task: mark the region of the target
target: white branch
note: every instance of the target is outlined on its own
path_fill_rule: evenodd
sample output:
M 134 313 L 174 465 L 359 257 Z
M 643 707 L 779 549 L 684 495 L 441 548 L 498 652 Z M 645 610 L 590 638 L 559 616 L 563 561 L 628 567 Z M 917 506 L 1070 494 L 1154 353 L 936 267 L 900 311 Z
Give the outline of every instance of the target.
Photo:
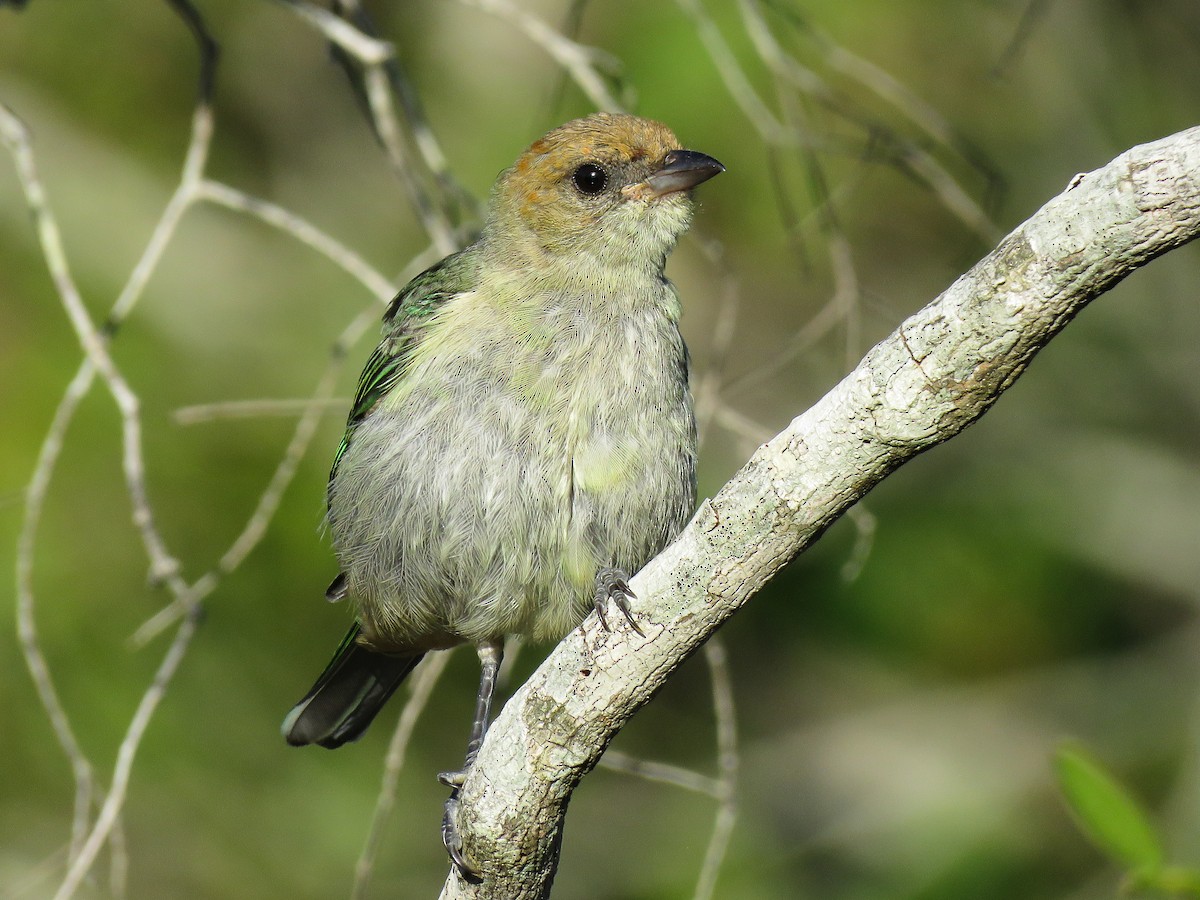
M 592 616 L 564 640 L 512 699 L 493 725 L 463 789 L 459 820 L 467 857 L 485 876 L 482 885 L 469 885 L 452 872 L 442 892 L 444 898 L 530 898 L 547 896 L 555 869 L 566 808 L 575 785 L 592 769 L 621 726 L 661 688 L 670 674 L 779 570 L 892 471 L 917 454 L 954 436 L 981 416 L 1020 375 L 1032 359 L 1086 304 L 1144 263 L 1200 235 L 1200 127 L 1136 148 L 1081 179 L 1035 214 L 931 304 L 907 320 L 816 405 L 756 452 L 746 466 L 712 499 L 704 502 L 683 535 L 632 580 L 643 637 L 625 628 L 607 634 Z
M 624 107 L 609 90 L 597 67 L 616 68 L 616 61 L 598 49 L 584 46 L 564 36 L 540 19 L 507 0 L 460 0 L 463 5 L 477 8 L 510 22 L 550 55 L 570 76 L 597 109 L 613 112 L 622 112 Z

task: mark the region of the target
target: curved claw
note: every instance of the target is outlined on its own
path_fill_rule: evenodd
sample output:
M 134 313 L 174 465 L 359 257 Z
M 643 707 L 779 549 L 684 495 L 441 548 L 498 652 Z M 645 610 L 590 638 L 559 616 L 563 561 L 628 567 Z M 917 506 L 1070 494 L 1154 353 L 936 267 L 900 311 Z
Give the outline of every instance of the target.
M 613 602 L 634 631 L 640 636 L 645 635 L 633 617 L 628 600 L 637 598 L 629 587 L 627 574 L 616 568 L 605 567 L 598 570 L 595 578 L 596 588 L 594 599 L 594 607 L 605 631 L 611 631 L 605 615 L 605 607 L 609 601 Z
M 455 823 L 455 818 L 459 804 L 457 787 L 445 803 L 442 827 L 442 838 L 444 846 L 453 864 L 461 877 L 470 884 L 478 884 L 482 882 L 482 877 L 466 861 L 462 853 L 462 840 Z

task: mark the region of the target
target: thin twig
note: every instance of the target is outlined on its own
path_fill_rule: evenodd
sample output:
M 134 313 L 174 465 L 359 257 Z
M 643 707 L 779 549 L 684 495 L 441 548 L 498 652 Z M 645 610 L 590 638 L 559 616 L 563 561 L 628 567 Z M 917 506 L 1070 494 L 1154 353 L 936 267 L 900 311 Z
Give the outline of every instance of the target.
M 27 130 L 17 117 L 6 107 L 0 106 L 0 134 L 13 156 L 21 185 L 34 220 L 44 258 L 63 307 L 80 343 L 92 366 L 105 382 L 121 414 L 123 438 L 123 466 L 133 509 L 133 521 L 141 536 L 151 563 L 151 575 L 156 582 L 175 576 L 178 566 L 176 560 L 169 554 L 153 520 L 153 515 L 146 496 L 144 462 L 141 450 L 141 428 L 138 399 L 108 353 L 106 340 L 92 321 L 72 276 L 57 224 L 51 212 L 38 174 Z
M 409 162 L 391 93 L 386 66 L 394 61 L 394 50 L 391 45 L 367 35 L 352 23 L 305 0 L 281 0 L 343 51 L 362 65 L 363 86 L 375 132 L 394 171 L 404 186 L 425 230 L 442 255 L 447 255 L 458 248 L 454 238 L 454 228 L 442 209 L 432 202 L 421 181 L 420 175 Z
M 151 683 L 141 699 L 118 750 L 111 786 L 89 835 L 80 852 L 73 860 L 64 879 L 55 895 L 53 900 L 69 900 L 86 876 L 119 817 L 125 798 L 134 760 L 145 731 L 170 682 L 182 661 L 201 618 L 202 607 L 196 603 L 182 622 Z
M 793 12 L 788 19 L 814 41 L 826 64 L 870 91 L 939 144 L 959 155 L 991 181 L 995 178 L 993 171 L 930 104 L 880 67 L 847 50 Z M 985 241 L 992 242 L 999 236 L 999 231 L 983 209 L 964 189 L 940 161 L 918 143 L 904 139 L 893 130 L 864 119 L 857 124 L 878 135 L 889 135 L 886 145 L 894 147 L 889 159 L 910 171 L 937 194 L 943 205 Z M 829 84 L 827 80 L 797 60 L 782 48 L 769 27 L 758 0 L 739 0 L 742 21 L 758 55 L 776 75 L 817 100 L 840 116 L 854 121 L 862 119 L 852 102 Z
M 455 221 L 454 210 L 465 209 L 471 217 L 480 218 L 483 210 L 477 199 L 458 182 L 425 114 L 418 94 L 400 63 L 398 55 L 380 64 L 402 113 L 407 135 L 429 174 L 439 189 L 441 196 L 430 195 L 431 202 L 436 200 L 447 222 Z M 358 0 L 334 0 L 333 6 L 335 11 L 365 33 L 376 36 L 374 24 Z M 437 243 L 442 256 L 449 252 L 446 243 Z M 354 79 L 349 60 L 339 60 Z M 372 123 L 378 135 L 379 125 L 373 118 Z M 367 97 L 367 108 L 371 109 L 371 101 Z M 462 245 L 456 239 L 454 249 Z
M 128 843 L 123 820 L 123 810 L 118 810 L 117 816 L 109 833 L 108 844 L 110 861 L 109 866 L 109 888 L 111 896 L 116 900 L 123 900 L 128 895 L 129 857 Z
M 355 278 L 382 302 L 387 303 L 395 294 L 395 285 L 366 261 L 358 253 L 295 213 L 269 201 L 249 194 L 222 183 L 205 179 L 197 187 L 197 198 L 252 216 L 267 224 L 271 225 L 320 253 Z
M 41 648 L 36 624 L 33 567 L 37 533 L 53 473 L 56 467 L 68 427 L 93 378 L 94 370 L 90 363 L 85 363 L 76 374 L 55 411 L 55 415 L 44 437 L 26 494 L 24 514 L 16 549 L 16 622 L 21 651 L 38 696 L 55 736 L 69 763 L 75 784 L 74 809 L 68 858 L 73 859 L 81 848 L 96 786 L 93 767 L 75 735 L 68 716 L 55 687 L 48 662 Z
M 200 54 L 197 88 L 198 106 L 211 106 L 215 87 L 218 53 L 218 46 L 197 7 L 189 0 L 167 0 L 168 4 L 192 34 Z
M 599 71 L 598 64 L 611 71 L 617 68 L 615 59 L 603 51 L 577 43 L 559 32 L 542 20 L 520 8 L 508 0 L 459 0 L 462 4 L 493 14 L 515 26 L 569 73 L 574 81 L 597 109 L 613 112 L 623 111 L 623 106 L 610 91 Z
M 188 590 L 177 594 L 171 602 L 140 626 L 130 639 L 134 646 L 143 646 L 188 612 L 215 588 L 221 578 L 235 570 L 264 536 L 282 498 L 311 442 L 325 408 L 336 386 L 338 377 L 345 362 L 346 350 L 376 318 L 374 307 L 360 313 L 345 330 L 336 345 L 312 395 L 308 406 L 297 423 L 290 442 L 246 524 L 212 570 L 206 573 Z
M 201 102 L 193 112 L 191 133 L 179 184 L 164 209 L 147 245 L 108 316 L 105 325 L 106 332 L 113 333 L 127 317 L 140 298 L 152 272 L 156 269 L 167 246 L 177 230 L 180 221 L 192 202 L 197 199 L 211 144 L 214 125 L 212 108 Z
M 991 78 L 999 79 L 1007 77 L 1016 63 L 1029 45 L 1035 31 L 1043 23 L 1051 5 L 1051 0 L 1028 0 L 1010 40 L 988 73 Z
M 399 123 L 392 99 L 389 80 L 383 66 L 369 64 L 364 71 L 366 95 L 376 129 L 394 171 L 400 176 L 408 191 L 426 232 L 441 255 L 447 255 L 458 249 L 454 228 L 441 209 L 433 203 L 413 172 L 413 167 L 408 164 Z
M 712 686 L 712 698 L 716 724 L 716 736 L 719 777 L 718 809 L 700 873 L 693 896 L 695 900 L 708 900 L 713 896 L 720 869 L 726 854 L 737 814 L 737 784 L 740 761 L 735 705 L 726 649 L 718 634 L 704 645 L 704 656 L 709 668 Z
M 388 748 L 383 775 L 369 831 L 360 856 L 356 864 L 351 900 L 362 900 L 366 895 L 385 829 L 394 809 L 400 773 L 403 767 L 408 747 L 417 722 L 425 708 L 434 687 L 439 680 L 451 655 L 448 651 L 429 654 L 414 678 L 411 694 L 400 716 Z
M 698 438 L 698 447 L 703 448 L 720 399 L 721 387 L 725 377 L 741 302 L 739 283 L 735 273 L 724 263 L 724 249 L 719 241 L 696 238 L 695 242 L 707 259 L 719 272 L 722 284 L 721 295 L 707 351 L 705 368 L 696 381 L 694 390 Z
M 217 571 L 226 575 L 237 568 L 263 536 L 280 503 L 284 492 L 291 481 L 316 432 L 325 405 L 334 392 L 343 363 L 342 358 L 334 358 L 329 361 L 313 394 L 312 402 L 298 421 L 291 440 L 271 479 L 263 492 L 255 509 L 240 534 L 219 561 Z
M 609 749 L 600 760 L 598 767 L 668 785 L 714 798 L 719 798 L 722 790 L 720 780 L 677 765 L 647 760 L 618 751 Z
M 395 50 L 391 44 L 377 39 L 364 33 L 352 24 L 323 8 L 302 0 L 281 0 L 282 3 L 290 8 L 304 20 L 318 29 L 325 38 L 356 58 L 365 65 L 376 65 L 393 58 Z
M 723 386 L 722 393 L 727 395 L 769 379 L 819 342 L 842 321 L 843 308 L 831 300 L 826 303 L 793 335 L 784 349 L 760 365 L 738 376 Z M 768 438 L 771 432 L 768 428 L 765 432 Z M 765 433 L 756 430 L 754 434 Z
M 289 417 L 300 416 L 315 405 L 325 412 L 344 409 L 350 401 L 343 398 L 333 398 L 318 402 L 310 398 L 293 398 L 289 399 L 268 399 L 228 401 L 192 405 L 176 409 L 172 416 L 177 425 L 190 426 L 232 419 L 261 419 L 269 417 Z
M 109 356 L 106 339 L 92 322 L 73 279 L 57 225 L 40 180 L 27 129 L 8 108 L 0 104 L 0 136 L 12 154 L 19 179 L 34 221 L 44 258 L 61 301 L 86 356 L 59 405 L 40 454 L 27 497 L 26 514 L 18 546 L 18 629 L 26 662 L 59 741 L 71 763 L 77 788 L 72 828 L 72 862 L 80 858 L 82 838 L 96 787 L 92 767 L 74 736 L 39 645 L 34 614 L 35 601 L 32 586 L 33 555 L 37 526 L 64 436 L 82 397 L 86 395 L 97 372 L 102 376 L 121 413 L 123 440 L 123 463 L 133 507 L 133 519 L 151 561 L 151 571 L 157 578 L 176 579 L 176 566 L 155 526 L 145 491 L 138 400 Z
M 164 221 L 177 220 L 187 202 L 177 190 L 144 255 L 112 309 L 103 333 L 94 327 L 71 276 L 59 232 L 40 183 L 27 130 L 11 111 L 0 105 L 0 131 L 14 158 L 20 182 L 35 222 L 44 257 L 56 289 L 86 355 L 59 404 L 39 454 L 27 497 L 17 556 L 17 618 L 22 650 L 40 699 L 72 769 L 76 787 L 69 864 L 80 865 L 86 848 L 87 819 L 96 789 L 92 766 L 75 738 L 39 644 L 34 613 L 35 597 L 32 587 L 32 570 L 37 527 L 66 431 L 97 373 L 101 374 L 122 413 L 123 462 L 133 506 L 133 516 L 151 560 L 151 571 L 158 576 L 175 577 L 175 566 L 154 526 L 145 494 L 137 400 L 107 354 L 106 343 L 132 307 L 174 225 L 164 226 Z M 184 167 L 184 182 L 192 183 L 202 169 L 211 135 L 211 113 L 204 101 L 211 95 L 215 47 L 188 0 L 171 0 L 176 11 L 186 19 L 201 48 L 200 97 Z M 112 879 L 115 893 L 121 893 L 126 865 L 123 838 L 113 847 Z M 119 822 L 119 804 L 111 816 L 114 826 Z
M 792 144 L 798 141 L 796 133 L 787 129 L 771 111 L 755 90 L 726 40 L 700 0 L 677 0 L 677 4 L 691 19 L 699 37 L 731 96 L 765 141 L 772 144 Z

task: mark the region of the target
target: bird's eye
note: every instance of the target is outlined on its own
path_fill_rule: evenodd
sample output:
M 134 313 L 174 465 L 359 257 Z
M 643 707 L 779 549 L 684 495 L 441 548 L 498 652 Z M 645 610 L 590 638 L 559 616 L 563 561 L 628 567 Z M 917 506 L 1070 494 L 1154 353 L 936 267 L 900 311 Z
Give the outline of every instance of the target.
M 604 190 L 608 182 L 608 176 L 605 170 L 598 165 L 591 163 L 585 163 L 577 168 L 573 174 L 572 179 L 575 186 L 584 195 L 593 196 L 598 194 Z

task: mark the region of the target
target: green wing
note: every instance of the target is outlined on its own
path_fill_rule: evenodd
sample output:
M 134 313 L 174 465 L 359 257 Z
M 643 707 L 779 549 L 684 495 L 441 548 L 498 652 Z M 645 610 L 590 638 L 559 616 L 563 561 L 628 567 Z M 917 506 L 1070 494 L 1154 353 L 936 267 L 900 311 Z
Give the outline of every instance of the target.
M 414 278 L 392 301 L 383 318 L 384 337 L 371 354 L 361 374 L 343 438 L 334 459 L 330 475 L 330 483 L 336 476 L 338 466 L 351 443 L 355 429 L 403 377 L 413 353 L 435 313 L 450 298 L 473 288 L 477 277 L 474 256 L 467 250 L 451 255 Z

